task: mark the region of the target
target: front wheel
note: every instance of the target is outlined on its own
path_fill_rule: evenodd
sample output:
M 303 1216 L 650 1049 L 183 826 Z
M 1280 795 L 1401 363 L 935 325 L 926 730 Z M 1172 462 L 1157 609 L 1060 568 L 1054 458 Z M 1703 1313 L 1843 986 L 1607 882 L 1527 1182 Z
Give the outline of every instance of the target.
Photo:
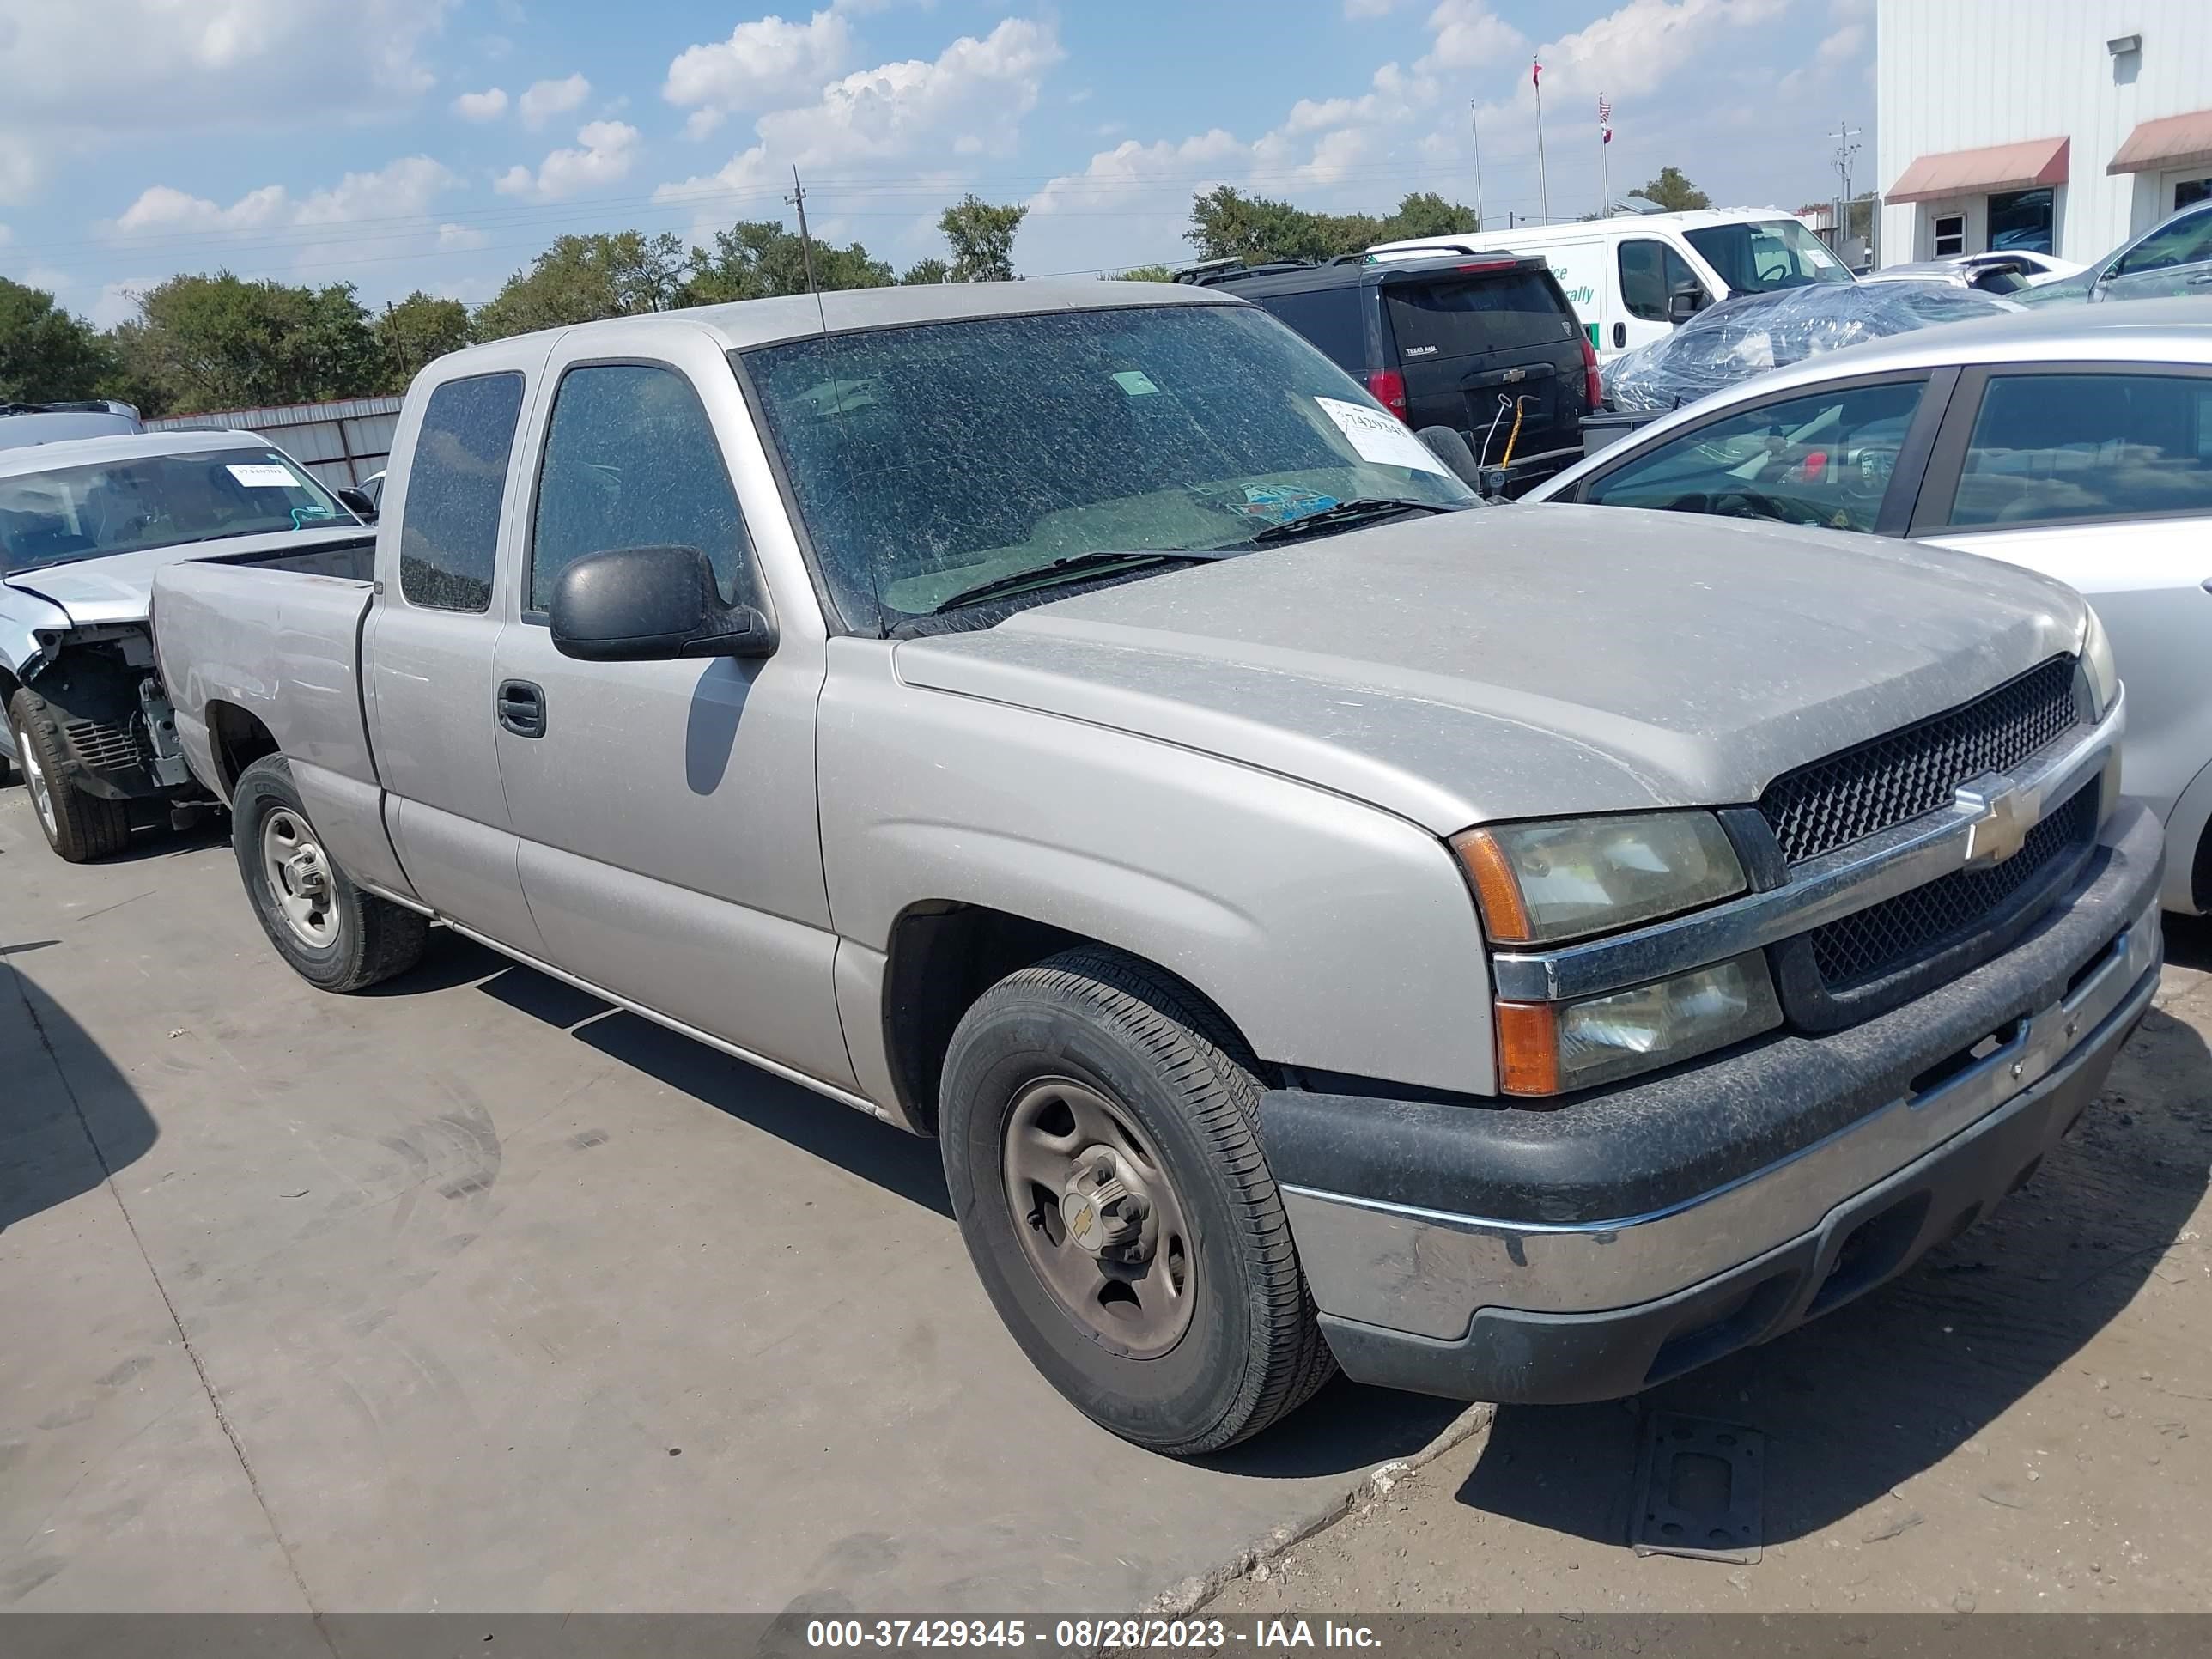
M 242 878 L 258 920 L 278 951 L 300 975 L 325 990 L 343 993 L 361 989 L 413 967 L 423 953 L 428 923 L 425 917 L 362 889 L 336 864 L 311 823 L 283 757 L 272 756 L 253 762 L 239 777 L 232 799 L 232 840 Z
M 1006 977 L 964 1015 L 948 1048 L 940 1092 L 939 1129 L 951 1200 L 976 1270 L 1012 1334 L 1046 1378 L 1085 1413 L 1121 1437 L 1170 1455 L 1202 1455 L 1260 1432 L 1304 1403 L 1333 1373 L 1282 1206 L 1256 1138 L 1260 1081 L 1237 1036 L 1184 987 L 1142 964 L 1105 950 L 1075 950 Z
M 25 686 L 15 692 L 9 706 L 9 715 L 25 784 L 41 830 L 52 849 L 66 862 L 84 863 L 120 851 L 129 841 L 131 828 L 126 803 L 94 796 L 75 787 L 66 774 L 63 741 L 53 710 L 42 696 Z

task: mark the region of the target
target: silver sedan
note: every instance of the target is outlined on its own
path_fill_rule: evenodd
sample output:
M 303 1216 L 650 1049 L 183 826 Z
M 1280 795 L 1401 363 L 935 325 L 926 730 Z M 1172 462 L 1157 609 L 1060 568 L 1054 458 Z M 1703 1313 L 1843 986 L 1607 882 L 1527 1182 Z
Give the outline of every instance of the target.
M 1922 331 L 1820 356 L 1739 384 L 1669 414 L 1550 481 L 1528 497 L 1770 520 L 1940 544 L 2057 576 L 2089 597 L 2106 624 L 2130 693 L 2124 786 L 2167 825 L 2166 908 L 2195 914 L 2212 907 L 2212 300 L 2185 299 L 2039 311 Z

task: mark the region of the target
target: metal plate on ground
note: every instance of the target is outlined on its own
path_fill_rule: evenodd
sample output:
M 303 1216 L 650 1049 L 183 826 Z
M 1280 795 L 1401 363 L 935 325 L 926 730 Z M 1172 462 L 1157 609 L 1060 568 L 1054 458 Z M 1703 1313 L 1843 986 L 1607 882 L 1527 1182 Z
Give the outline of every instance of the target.
M 1629 1539 L 1638 1555 L 1665 1554 L 1748 1565 L 1759 1561 L 1763 1540 L 1762 1500 L 1765 1446 L 1764 1434 L 1741 1425 L 1674 1413 L 1654 1413 L 1646 1422 Z

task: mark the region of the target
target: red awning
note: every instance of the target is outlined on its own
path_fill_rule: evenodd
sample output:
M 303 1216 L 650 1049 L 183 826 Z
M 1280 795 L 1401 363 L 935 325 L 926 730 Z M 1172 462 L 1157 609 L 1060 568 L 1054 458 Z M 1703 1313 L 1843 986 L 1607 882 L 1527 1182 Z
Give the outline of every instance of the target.
M 2061 137 L 1923 156 L 1911 162 L 1887 194 L 1888 203 L 1912 202 L 2025 189 L 2066 183 L 2069 174 L 2070 138 Z
M 2106 171 L 2111 174 L 2212 165 L 2212 109 L 2139 123 L 2108 164 Z

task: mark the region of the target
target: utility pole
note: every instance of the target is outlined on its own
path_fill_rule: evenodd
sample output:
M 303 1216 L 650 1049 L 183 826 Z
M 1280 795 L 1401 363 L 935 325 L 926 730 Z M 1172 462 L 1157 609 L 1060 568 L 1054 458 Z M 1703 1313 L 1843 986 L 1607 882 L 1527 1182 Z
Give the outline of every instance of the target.
M 1844 250 L 1850 234 L 1850 216 L 1852 204 L 1851 179 L 1852 161 L 1861 147 L 1856 142 L 1863 130 L 1850 128 L 1841 120 L 1834 136 L 1838 144 L 1832 159 L 1838 180 L 1838 210 L 1834 222 L 1834 248 L 1839 258 L 1845 258 Z
M 1478 230 L 1484 228 L 1482 173 L 1480 146 L 1479 114 L 1479 100 L 1470 99 L 1469 103 L 1471 124 L 1474 139 L 1474 155 L 1477 201 Z
M 793 192 L 785 198 L 785 203 L 796 208 L 809 294 L 817 292 L 811 240 L 805 213 L 806 194 L 795 165 L 793 170 Z

